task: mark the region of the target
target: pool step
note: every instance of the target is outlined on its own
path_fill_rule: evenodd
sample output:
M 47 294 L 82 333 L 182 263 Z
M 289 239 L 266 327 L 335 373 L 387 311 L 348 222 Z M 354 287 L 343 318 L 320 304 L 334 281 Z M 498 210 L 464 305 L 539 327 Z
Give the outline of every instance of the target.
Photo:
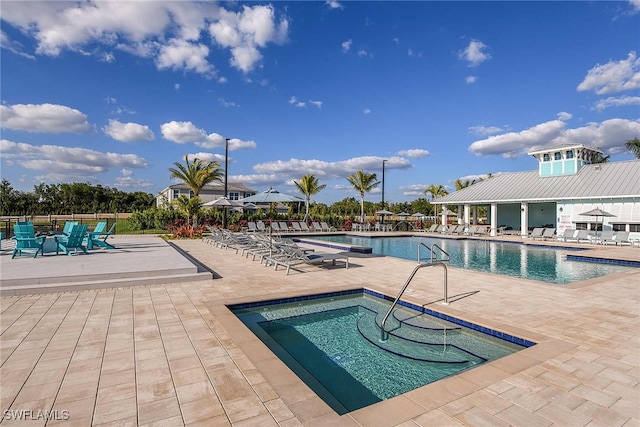
M 486 360 L 467 351 L 455 344 L 447 342 L 447 330 L 433 331 L 422 330 L 422 335 L 414 337 L 402 336 L 398 334 L 390 333 L 389 340 L 381 341 L 381 330 L 377 321 L 378 313 L 370 310 L 363 310 L 363 314 L 357 324 L 360 334 L 372 344 L 395 355 L 415 360 L 427 362 L 459 365 L 464 364 L 471 366 L 482 363 Z

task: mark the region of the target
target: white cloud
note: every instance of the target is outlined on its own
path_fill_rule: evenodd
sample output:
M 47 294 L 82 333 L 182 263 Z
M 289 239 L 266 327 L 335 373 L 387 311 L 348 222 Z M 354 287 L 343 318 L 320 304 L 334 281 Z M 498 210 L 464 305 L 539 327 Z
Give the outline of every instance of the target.
M 36 54 L 56 56 L 67 50 L 86 55 L 96 55 L 103 60 L 110 61 L 116 59 L 111 50 L 116 49 L 141 57 L 154 59 L 159 68 L 183 69 L 210 75 L 215 68 L 206 59 L 209 53 L 208 39 L 201 36 L 209 29 L 212 42 L 228 49 L 231 55 L 230 64 L 246 73 L 251 71 L 262 58 L 260 51 L 270 43 L 286 43 L 288 30 L 288 21 L 284 19 L 277 20 L 272 6 L 258 5 L 251 7 L 245 6 L 238 12 L 229 11 L 212 2 L 154 2 L 148 1 L 126 2 L 97 1 L 93 2 L 12 2 L 3 3 L 3 21 L 18 28 L 24 33 L 36 38 Z
M 475 40 L 471 40 L 468 46 L 458 54 L 459 58 L 467 61 L 469 67 L 475 67 L 479 65 L 483 62 L 491 58 L 490 54 L 486 53 L 486 49 L 489 47 L 482 42 L 474 39 Z
M 205 131 L 198 128 L 190 122 L 186 122 L 170 121 L 172 122 L 165 123 L 161 125 L 161 131 L 164 138 L 171 141 L 181 144 L 192 143 L 198 141 L 202 141 L 206 139 L 207 135 Z
M 104 133 L 116 140 L 123 142 L 147 141 L 153 140 L 155 137 L 154 133 L 150 130 L 148 126 L 135 123 L 122 123 L 117 120 L 109 120 L 109 124 L 103 128 Z
M 298 108 L 306 107 L 306 103 L 298 100 L 295 96 L 292 96 L 288 102 Z
M 586 77 L 577 87 L 577 91 L 592 91 L 600 95 L 625 91 L 640 89 L 640 59 L 636 57 L 636 52 L 631 51 L 626 59 L 617 62 L 611 61 L 603 65 L 597 65 L 588 71 Z
M 174 88 L 177 92 L 180 88 L 180 84 L 179 83 L 176 83 L 174 84 Z
M 50 133 L 79 133 L 90 132 L 92 129 L 87 120 L 87 116 L 82 113 L 78 110 L 65 106 L 46 103 L 37 105 L 31 104 L 17 104 L 12 106 L 0 105 L 0 123 L 2 128 L 14 130 L 20 130 L 29 132 Z
M 116 177 L 116 182 L 114 186 L 118 188 L 129 189 L 133 189 L 137 188 L 144 189 L 148 189 L 153 187 L 154 183 L 148 180 L 136 178 L 135 179 L 133 171 L 126 169 L 121 169 L 121 176 Z
M 407 54 L 409 57 L 422 58 L 423 56 L 423 52 L 415 52 L 413 49 L 409 48 L 407 52 Z
M 474 126 L 469 128 L 469 131 L 476 135 L 480 136 L 489 135 L 504 131 L 505 129 L 495 126 Z
M 249 140 L 245 141 L 235 138 L 231 138 L 229 141 L 229 151 L 234 151 L 240 149 L 251 149 L 256 148 L 257 144 L 253 140 Z
M 219 104 L 226 108 L 232 107 L 236 107 L 239 106 L 235 103 L 230 101 L 227 101 L 223 98 L 218 98 L 218 102 L 221 103 Z
M 319 178 L 343 178 L 359 170 L 381 171 L 382 167 L 382 162 L 386 158 L 375 156 L 364 156 L 340 161 L 331 162 L 314 159 L 307 160 L 295 159 L 291 159 L 287 161 L 277 161 L 258 164 L 254 166 L 254 170 L 260 174 L 274 174 L 279 175 L 281 180 L 292 178 L 296 178 L 308 174 L 313 174 Z M 410 163 L 407 159 L 395 156 L 387 159 L 386 165 L 386 169 L 404 169 L 412 167 Z
M 430 155 L 430 153 L 428 150 L 420 149 L 411 149 L 407 150 L 402 150 L 397 153 L 400 156 L 404 156 L 412 158 L 420 158 L 425 157 Z
M 601 148 L 611 153 L 624 152 L 624 142 L 635 137 L 640 134 L 640 120 L 611 119 L 598 123 L 589 123 L 585 126 L 572 129 L 565 129 L 566 123 L 559 119 L 539 124 L 519 132 L 511 132 L 493 136 L 483 140 L 476 141 L 469 146 L 469 150 L 477 155 L 483 155 L 500 154 L 504 157 L 509 158 L 525 155 L 530 150 L 558 144 L 582 144 Z
M 640 12 L 640 0 L 629 0 L 632 10 L 633 13 L 637 13 Z
M 330 9 L 341 9 L 344 7 L 338 1 L 334 0 L 326 0 L 325 3 Z
M 424 190 L 430 186 L 427 184 L 412 184 L 410 185 L 397 187 L 399 191 L 401 191 L 404 196 L 421 197 L 425 197 Z
M 194 71 L 202 74 L 209 75 L 213 74 L 213 69 L 212 65 L 208 63 L 206 58 L 209 53 L 209 48 L 202 44 L 195 44 L 185 40 L 171 39 L 168 44 L 161 47 L 159 54 L 156 60 L 156 64 L 159 69 L 163 69 L 170 68 L 176 70 Z
M 372 112 L 369 108 L 365 108 L 363 111 L 363 114 L 367 115 L 371 113 Z
M 471 84 L 476 82 L 478 78 L 476 77 L 478 76 L 467 76 L 465 79 L 465 81 L 467 84 Z
M 360 49 L 357 53 L 358 56 L 360 57 L 364 57 L 368 55 L 367 51 L 363 49 Z
M 210 34 L 216 43 L 231 50 L 232 57 L 230 61 L 231 65 L 246 73 L 250 72 L 263 57 L 257 48 L 264 48 L 269 43 L 281 44 L 287 41 L 288 21 L 282 18 L 277 24 L 273 6 L 258 5 L 253 7 L 243 6 L 242 11 L 237 13 L 231 12 L 221 9 L 219 21 L 212 23 L 209 27 Z
M 38 146 L 25 143 L 18 143 L 3 139 L 0 143 L 0 153 L 5 160 L 35 172 L 44 172 L 34 177 L 39 181 L 44 182 L 85 181 L 94 181 L 97 174 L 105 173 L 111 168 L 148 168 L 148 162 L 143 158 L 133 154 L 123 154 L 103 152 L 76 147 L 68 147 L 52 145 L 44 145 Z
M 30 59 L 35 59 L 35 56 L 29 54 L 25 52 L 24 46 L 20 42 L 10 40 L 8 36 L 4 31 L 0 30 L 0 48 L 8 50 L 13 53 Z
M 566 121 L 570 120 L 573 116 L 571 113 L 565 112 L 560 112 L 557 114 L 557 118 L 562 121 Z
M 202 160 L 210 162 L 213 161 L 217 161 L 223 168 L 225 157 L 223 154 L 219 154 L 206 152 L 197 152 L 199 153 L 189 154 L 188 157 L 191 161 L 194 158 L 202 159 Z M 228 160 L 231 164 L 233 161 L 230 156 Z
M 353 43 L 352 39 L 349 39 L 341 44 L 343 53 L 347 53 L 351 48 Z
M 322 107 L 323 102 L 321 101 L 315 101 L 309 100 L 309 103 L 316 106 L 319 109 L 323 108 Z
M 621 97 L 609 97 L 605 99 L 598 100 L 595 104 L 594 109 L 598 111 L 602 111 L 610 107 L 616 107 L 636 105 L 640 105 L 640 96 L 623 96 Z

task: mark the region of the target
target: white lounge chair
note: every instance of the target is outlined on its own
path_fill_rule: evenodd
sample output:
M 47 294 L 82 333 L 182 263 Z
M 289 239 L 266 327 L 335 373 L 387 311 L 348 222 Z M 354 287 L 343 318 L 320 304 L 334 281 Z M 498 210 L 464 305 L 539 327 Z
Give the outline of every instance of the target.
M 545 229 L 537 227 L 538 228 L 534 228 L 532 232 L 529 236 L 532 239 L 542 238 Z
M 545 228 L 543 233 L 542 238 L 544 240 L 551 239 L 555 238 L 555 228 Z
M 631 245 L 632 243 L 629 237 L 630 232 L 622 231 L 616 231 L 614 235 L 613 240 L 617 246 L 619 243 L 621 246 L 625 243 Z
M 324 222 L 320 222 L 320 224 L 322 231 L 327 232 L 336 231 L 336 229 L 332 227 L 329 226 L 328 223 L 323 221 Z
M 340 253 L 312 253 L 308 254 L 298 247 L 289 247 L 285 249 L 286 257 L 270 257 L 265 260 L 265 265 L 274 264 L 274 270 L 277 270 L 279 265 L 286 267 L 286 274 L 288 275 L 291 267 L 299 264 L 320 265 L 327 261 L 331 261 L 334 266 L 337 260 L 344 261 L 345 265 L 345 268 L 348 268 L 348 255 Z
M 557 239 L 566 242 L 568 238 L 569 239 L 573 239 L 576 234 L 577 234 L 577 230 L 575 229 L 565 229 L 562 233 L 557 235 Z

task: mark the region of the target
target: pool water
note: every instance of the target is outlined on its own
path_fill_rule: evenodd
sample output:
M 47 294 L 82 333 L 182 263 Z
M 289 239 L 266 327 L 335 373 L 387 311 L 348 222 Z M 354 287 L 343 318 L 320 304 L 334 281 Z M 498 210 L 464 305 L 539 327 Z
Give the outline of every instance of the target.
M 470 239 L 454 239 L 427 237 L 366 237 L 347 235 L 328 235 L 326 236 L 314 236 L 310 239 L 349 244 L 350 245 L 371 247 L 374 254 L 398 257 L 417 261 L 419 244 L 423 243 L 430 247 L 436 244 L 446 251 L 450 256 L 450 265 L 454 267 L 511 276 L 561 285 L 594 278 L 610 274 L 627 271 L 634 268 L 627 266 L 579 261 L 566 259 L 565 253 L 572 250 L 580 250 L 573 248 L 556 248 L 549 246 L 526 245 L 518 243 Z M 429 252 L 423 248 L 421 257 L 429 257 Z M 303 241 L 309 241 L 306 237 Z
M 385 328 L 390 334 L 388 340 L 382 342 L 379 324 L 392 302 L 358 289 L 351 295 L 325 297 L 274 304 L 272 300 L 261 305 L 230 307 L 242 322 L 246 325 L 321 398 L 340 415 L 395 396 L 493 360 L 516 352 L 535 343 L 505 335 L 500 338 L 465 327 L 451 319 L 445 320 L 400 305 L 390 317 Z

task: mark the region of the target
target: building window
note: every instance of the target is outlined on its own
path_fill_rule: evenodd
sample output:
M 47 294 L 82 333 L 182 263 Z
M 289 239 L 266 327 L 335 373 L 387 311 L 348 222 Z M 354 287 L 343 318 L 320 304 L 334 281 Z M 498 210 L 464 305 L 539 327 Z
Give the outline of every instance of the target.
M 239 193 L 237 192 L 230 192 L 232 193 L 228 193 L 228 200 L 239 200 Z
M 566 158 L 568 159 L 572 159 L 574 158 L 574 154 L 573 151 L 569 150 L 567 151 L 566 152 Z
M 632 232 L 640 232 L 640 224 L 629 224 L 629 231 Z
M 180 190 L 178 189 L 174 189 L 173 192 L 173 199 L 177 199 L 180 195 Z
M 191 190 L 189 192 L 189 198 L 190 198 L 194 197 L 195 193 Z
M 602 231 L 602 223 L 598 223 L 600 222 L 596 223 L 591 223 L 590 226 L 590 230 L 601 231 Z
M 559 152 L 555 152 L 554 155 L 554 160 L 561 160 L 561 153 Z
M 546 152 L 543 156 L 543 161 L 547 162 L 550 161 L 550 155 L 547 153 Z
M 579 230 L 586 230 L 587 228 L 587 223 L 585 222 L 579 222 L 575 224 L 576 229 Z
M 612 230 L 615 231 L 625 231 L 626 229 L 626 224 L 618 223 L 613 223 L 612 226 Z

